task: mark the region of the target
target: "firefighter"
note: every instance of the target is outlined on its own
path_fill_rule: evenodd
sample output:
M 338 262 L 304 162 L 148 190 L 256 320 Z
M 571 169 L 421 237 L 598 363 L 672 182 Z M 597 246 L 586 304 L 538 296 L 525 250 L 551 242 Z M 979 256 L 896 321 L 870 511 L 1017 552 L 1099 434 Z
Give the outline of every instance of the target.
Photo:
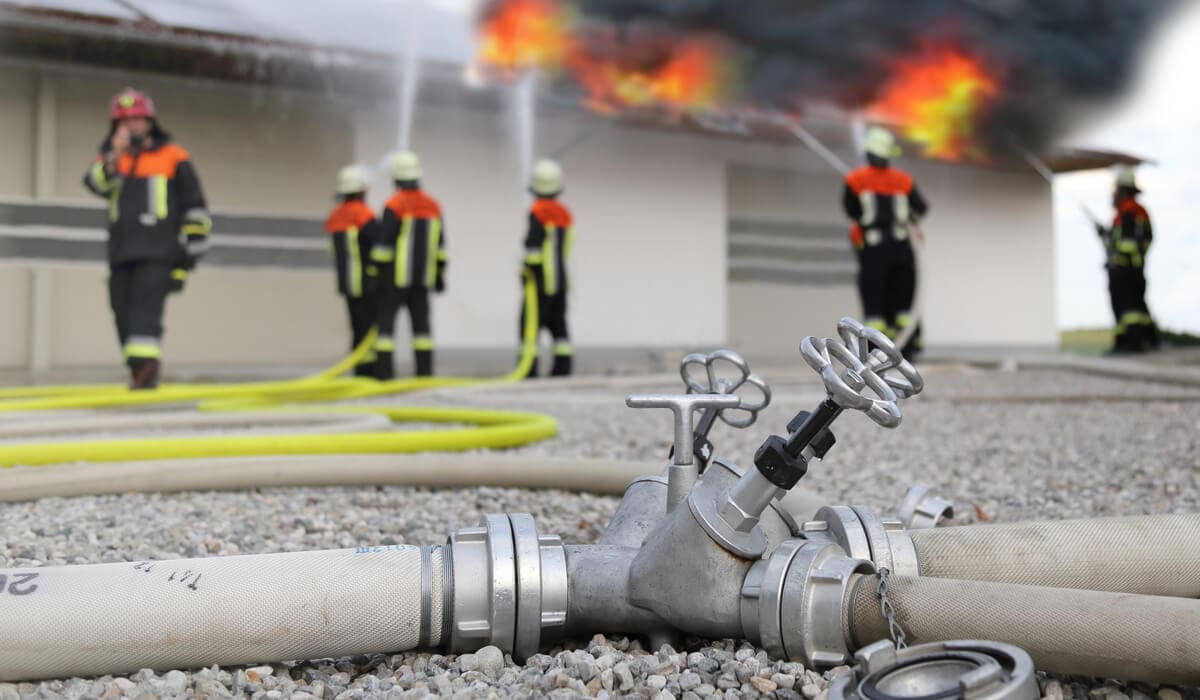
M 528 219 L 528 231 L 524 243 L 524 265 L 536 281 L 539 329 L 546 329 L 552 334 L 554 359 L 550 376 L 566 376 L 572 374 L 573 350 L 570 340 L 566 315 L 567 311 L 568 278 L 567 265 L 574 239 L 573 219 L 570 211 L 557 200 L 563 189 L 563 172 L 558 162 L 543 159 L 535 164 L 529 188 L 535 197 Z M 536 336 L 529 345 L 524 340 L 525 310 L 523 305 L 520 326 L 522 353 L 534 357 L 527 377 L 536 377 L 538 348 Z
M 393 354 L 395 350 L 394 330 L 397 312 L 406 307 L 410 318 L 415 371 L 416 376 L 432 376 L 434 367 L 434 346 L 431 331 L 429 291 L 444 292 L 447 260 L 445 230 L 440 204 L 420 189 L 421 165 L 416 154 L 405 151 L 395 155 L 390 163 L 396 191 L 385 206 L 379 229 L 379 237 L 372 250 L 372 260 L 379 265 L 380 286 L 377 321 L 378 333 L 376 341 L 376 376 L 381 379 L 394 378 Z
M 367 187 L 367 175 L 359 166 L 347 166 L 338 172 L 336 194 L 340 202 L 327 219 L 326 226 L 335 263 L 338 293 L 346 299 L 352 336 L 351 348 L 357 348 L 377 321 L 377 304 L 378 280 L 377 269 L 371 258 L 373 243 L 378 236 L 378 223 L 373 212 L 365 202 Z M 375 377 L 376 352 L 373 346 L 355 367 L 355 376 Z
M 1137 184 L 1136 175 L 1132 167 L 1122 166 L 1118 171 L 1113 200 L 1116 211 L 1112 228 L 1097 224 L 1097 229 L 1106 248 L 1110 300 L 1116 322 L 1112 352 L 1117 354 L 1145 352 L 1159 347 L 1158 331 L 1145 301 L 1146 285 L 1144 262 L 1153 238 L 1152 226 L 1147 210 L 1136 200 L 1141 191 Z
M 118 336 L 130 374 L 131 389 L 155 388 L 159 380 L 165 299 L 170 291 L 181 291 L 188 273 L 207 250 L 211 221 L 198 176 L 187 151 L 174 142 L 158 122 L 154 103 L 144 94 L 128 87 L 112 98 L 109 113 L 111 127 L 96 159 L 83 178 L 86 188 L 108 200 L 108 233 L 107 256 L 110 268 L 109 296 Z
M 910 175 L 890 165 L 890 161 L 901 153 L 893 135 L 886 129 L 875 127 L 868 131 L 866 139 L 866 165 L 850 173 L 846 178 L 843 193 L 843 209 L 852 222 L 850 238 L 859 262 L 858 285 L 866 326 L 878 329 L 894 339 L 914 323 L 912 305 L 916 290 L 916 267 L 911 237 L 920 235 L 916 222 L 928 212 L 928 206 Z M 902 351 L 911 360 L 921 349 L 920 330 L 917 326 Z

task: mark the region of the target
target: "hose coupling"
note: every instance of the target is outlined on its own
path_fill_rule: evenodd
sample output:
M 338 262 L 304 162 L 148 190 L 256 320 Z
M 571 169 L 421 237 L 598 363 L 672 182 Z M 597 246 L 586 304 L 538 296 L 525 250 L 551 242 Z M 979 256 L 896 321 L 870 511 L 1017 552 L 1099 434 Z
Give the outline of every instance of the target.
M 954 519 L 954 513 L 953 504 L 931 494 L 927 487 L 920 485 L 914 485 L 908 489 L 898 509 L 898 516 L 906 529 L 931 529 L 936 527 L 944 521 Z
M 856 665 L 848 672 L 834 678 L 828 692 L 829 700 L 968 700 L 1036 700 L 1040 695 L 1032 660 L 1026 652 L 1012 645 L 992 641 L 970 640 L 934 642 L 897 650 L 891 641 L 883 640 L 860 649 L 855 655 Z
M 876 568 L 887 568 L 892 574 L 902 576 L 919 576 L 919 559 L 911 538 L 899 520 L 882 518 L 873 510 L 864 506 L 826 506 L 817 512 L 813 521 L 804 523 L 801 536 L 814 541 L 833 542 L 851 557 L 871 561 Z
M 842 549 L 832 542 L 792 539 L 781 544 L 770 557 L 755 563 L 745 577 L 741 593 L 741 619 L 745 636 L 764 647 L 772 656 L 799 660 L 810 666 L 831 667 L 846 664 L 852 658 L 844 623 L 851 581 L 855 574 L 870 574 L 875 572 L 870 562 L 847 556 Z
M 449 538 L 452 579 L 444 588 L 451 593 L 449 628 L 450 652 L 462 653 L 493 645 L 510 654 L 520 662 L 560 637 L 566 625 L 568 598 L 568 579 L 565 553 L 561 539 L 556 535 L 539 535 L 533 517 L 525 513 L 485 515 L 478 527 L 460 529 Z

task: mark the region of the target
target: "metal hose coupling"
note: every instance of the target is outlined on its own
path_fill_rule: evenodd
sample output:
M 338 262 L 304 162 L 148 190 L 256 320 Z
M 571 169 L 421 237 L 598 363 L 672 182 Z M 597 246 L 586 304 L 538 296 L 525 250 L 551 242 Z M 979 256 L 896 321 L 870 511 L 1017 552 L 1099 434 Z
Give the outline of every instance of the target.
M 538 534 L 532 515 L 525 513 L 485 515 L 478 527 L 460 529 L 449 538 L 452 580 L 444 588 L 453 599 L 448 602 L 447 635 L 450 651 L 457 653 L 473 651 L 492 644 L 510 654 L 519 662 L 557 640 L 562 634 L 566 624 L 568 600 L 568 581 L 565 551 L 560 536 Z
M 872 574 L 875 570 L 869 561 L 850 557 L 834 542 L 791 539 L 780 545 L 769 558 L 756 562 L 746 575 L 741 592 L 741 621 L 746 638 L 761 645 L 772 657 L 798 659 L 810 666 L 831 667 L 848 663 L 852 657 L 844 623 L 850 592 L 850 584 L 855 574 Z
M 882 518 L 871 508 L 863 506 L 828 506 L 819 510 L 812 521 L 804 523 L 801 535 L 809 540 L 834 543 L 852 558 L 870 561 L 877 568 L 886 568 L 893 574 L 903 576 L 918 576 L 920 572 L 918 556 L 911 537 L 900 520 Z
M 936 642 L 900 649 L 890 641 L 884 640 L 863 648 L 855 654 L 856 665 L 848 672 L 833 678 L 828 693 L 829 700 L 1032 700 L 1041 697 L 1030 655 L 1015 646 L 992 641 L 970 640 Z

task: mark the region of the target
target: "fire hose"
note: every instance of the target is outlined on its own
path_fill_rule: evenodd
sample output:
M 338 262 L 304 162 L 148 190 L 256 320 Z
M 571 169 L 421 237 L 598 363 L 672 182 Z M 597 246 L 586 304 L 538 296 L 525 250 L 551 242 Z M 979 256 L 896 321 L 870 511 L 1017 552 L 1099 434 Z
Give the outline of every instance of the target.
M 310 405 L 315 403 L 375 398 L 434 388 L 512 383 L 525 377 L 535 356 L 523 350 L 515 370 L 497 379 L 441 377 L 383 381 L 355 378 L 339 378 L 370 350 L 374 332 L 345 359 L 318 374 L 294 380 L 217 385 L 190 384 L 168 385 L 151 391 L 131 391 L 119 386 L 63 386 L 15 388 L 0 391 L 0 412 L 18 412 L 112 408 L 195 403 L 201 411 L 245 414 L 243 423 L 270 421 L 263 414 L 292 415 L 280 421 L 298 423 L 319 420 L 355 423 L 360 428 L 338 432 L 261 434 L 35 442 L 0 444 L 0 467 L 49 465 L 76 462 L 107 462 L 265 455 L 388 454 L 512 447 L 552 437 L 558 431 L 554 419 L 535 413 L 459 408 L 357 405 Z M 531 278 L 525 276 L 524 301 L 527 309 L 523 347 L 535 347 L 538 328 L 536 289 Z M 466 425 L 471 427 L 418 431 L 364 430 L 362 421 L 374 418 L 389 423 L 415 422 Z
M 557 536 L 539 532 L 530 514 L 486 515 L 479 526 L 455 531 L 444 546 L 381 545 L 334 551 L 5 570 L 0 588 L 0 680 L 321 657 L 437 646 L 461 653 L 494 644 L 520 660 L 569 636 L 625 632 L 664 642 L 679 635 L 747 637 L 774 656 L 797 659 L 817 669 L 846 664 L 858 652 L 868 688 L 873 665 L 929 652 L 926 644 L 903 650 L 903 641 L 936 643 L 938 658 L 981 664 L 996 672 L 961 676 L 964 683 L 1018 675 L 1024 698 L 1036 690 L 1031 664 L 1017 659 L 1025 647 L 1043 670 L 1161 682 L 1200 683 L 1200 643 L 1191 632 L 1200 622 L 1195 576 L 1183 566 L 1200 558 L 1200 517 L 1173 516 L 906 532 L 903 525 L 859 507 L 829 506 L 805 523 L 796 522 L 779 501 L 837 443 L 830 429 L 841 413 L 860 410 L 883 428 L 900 425 L 899 401 L 921 391 L 924 380 L 882 333 L 845 318 L 835 339 L 804 339 L 803 360 L 821 376 L 828 395 L 814 410 L 797 413 L 784 435 L 767 438 L 746 471 L 713 454 L 700 428 L 716 419 L 742 424 L 727 411 L 759 409 L 766 402 L 737 392 L 755 382 L 709 378 L 684 395 L 630 396 L 629 406 L 672 410 L 676 444 L 666 471 L 633 480 L 599 545 L 564 545 Z M 1114 567 L 1168 567 L 1163 575 L 1107 575 L 1099 562 L 1106 539 L 1115 551 Z M 940 641 L 964 636 L 989 637 L 1003 643 Z

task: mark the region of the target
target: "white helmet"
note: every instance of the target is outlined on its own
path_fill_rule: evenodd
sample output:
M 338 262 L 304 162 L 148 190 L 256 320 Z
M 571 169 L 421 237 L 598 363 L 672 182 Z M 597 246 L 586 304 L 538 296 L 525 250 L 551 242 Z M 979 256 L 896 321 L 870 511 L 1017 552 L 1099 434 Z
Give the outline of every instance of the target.
M 367 176 L 364 169 L 355 165 L 343 167 L 338 173 L 337 178 L 336 194 L 341 195 L 347 195 L 365 192 L 367 188 Z
M 402 151 L 395 154 L 391 160 L 391 170 L 393 181 L 412 181 L 419 180 L 422 176 L 422 171 L 420 161 L 415 153 L 408 151 Z
M 1118 165 L 1116 173 L 1116 185 L 1119 187 L 1132 189 L 1136 192 L 1142 192 L 1138 186 L 1135 167 L 1130 165 Z
M 550 196 L 558 194 L 563 188 L 563 170 L 557 162 L 549 159 L 541 159 L 534 165 L 530 187 L 534 194 L 541 196 Z
M 867 153 L 883 159 L 891 159 L 901 155 L 901 149 L 897 144 L 894 135 L 889 131 L 881 127 L 872 127 L 867 131 L 865 146 Z

